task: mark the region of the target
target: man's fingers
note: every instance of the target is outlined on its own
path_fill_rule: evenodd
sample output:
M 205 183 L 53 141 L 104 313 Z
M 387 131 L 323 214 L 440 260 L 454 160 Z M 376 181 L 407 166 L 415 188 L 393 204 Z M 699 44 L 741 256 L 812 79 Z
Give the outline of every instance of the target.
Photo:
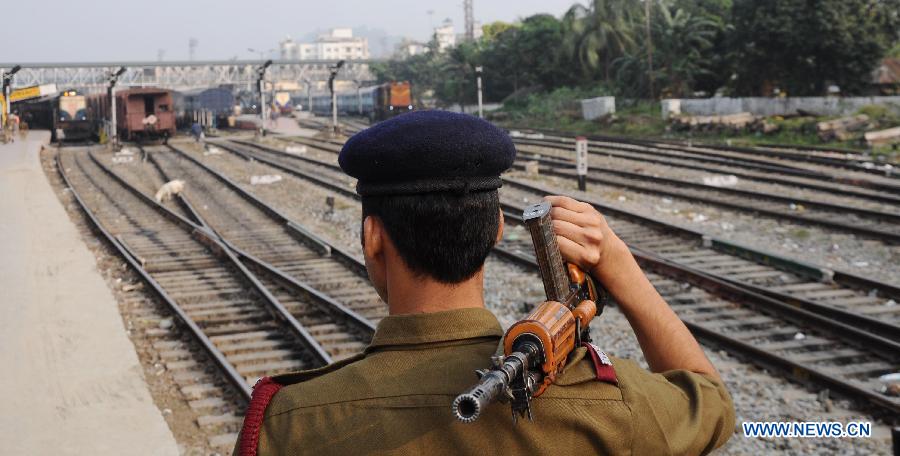
M 564 220 L 553 220 L 552 223 L 554 232 L 558 235 L 573 241 L 587 248 L 589 244 L 588 239 L 583 228 L 580 226 Z
M 590 252 L 581 245 L 565 237 L 557 236 L 557 241 L 561 255 L 564 261 L 572 263 L 586 270 L 591 269 L 596 261 L 590 254 Z
M 550 202 L 552 206 L 565 208 L 575 212 L 586 212 L 592 209 L 593 207 L 586 203 L 580 202 L 568 196 L 552 195 L 550 196 L 546 196 L 545 199 Z
M 596 213 L 585 213 L 572 211 L 572 210 L 560 207 L 553 207 L 551 210 L 551 218 L 554 220 L 566 221 L 582 227 L 599 226 L 600 224 Z

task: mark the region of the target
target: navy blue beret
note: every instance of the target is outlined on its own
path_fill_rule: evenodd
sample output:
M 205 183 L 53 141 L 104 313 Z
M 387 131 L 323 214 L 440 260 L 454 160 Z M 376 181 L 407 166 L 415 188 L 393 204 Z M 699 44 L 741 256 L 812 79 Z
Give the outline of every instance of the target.
M 444 111 L 427 110 L 407 113 L 379 123 L 354 135 L 344 145 L 339 156 L 339 164 L 347 174 L 358 179 L 357 191 L 361 196 L 412 194 L 439 192 L 451 192 L 460 193 L 493 190 L 501 186 L 500 174 L 512 165 L 516 152 L 513 142 L 505 131 L 477 117 Z

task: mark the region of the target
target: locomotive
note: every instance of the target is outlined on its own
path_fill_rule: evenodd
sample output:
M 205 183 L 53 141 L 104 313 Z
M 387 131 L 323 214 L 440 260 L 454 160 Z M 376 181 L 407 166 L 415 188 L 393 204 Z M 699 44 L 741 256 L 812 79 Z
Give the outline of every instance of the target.
M 90 138 L 93 132 L 93 119 L 88 112 L 85 95 L 75 90 L 66 90 L 57 95 L 49 96 L 20 102 L 16 104 L 16 109 L 20 112 L 22 120 L 32 128 L 41 128 L 51 130 L 51 141 L 74 140 L 85 140 Z

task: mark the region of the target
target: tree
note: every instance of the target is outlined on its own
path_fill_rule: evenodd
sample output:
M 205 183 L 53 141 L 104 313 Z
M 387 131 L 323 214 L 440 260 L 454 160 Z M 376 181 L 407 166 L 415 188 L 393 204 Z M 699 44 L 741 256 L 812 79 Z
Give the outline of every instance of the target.
M 503 33 L 511 28 L 515 27 L 515 24 L 505 22 L 501 21 L 496 21 L 482 26 L 482 40 L 488 42 L 492 41 L 499 35 Z
M 698 76 L 709 73 L 708 64 L 703 57 L 704 52 L 714 46 L 712 40 L 716 35 L 719 26 L 712 20 L 692 14 L 680 8 L 673 14 L 666 8 L 661 8 L 659 19 L 654 22 L 654 38 L 657 67 L 655 78 L 659 79 L 665 96 L 674 97 L 682 97 L 692 95 L 693 88 Z
M 769 95 L 775 87 L 794 95 L 821 95 L 826 93 L 829 85 L 836 83 L 844 94 L 859 93 L 869 82 L 871 72 L 896 37 L 896 32 L 900 24 L 900 0 L 735 0 L 733 8 L 734 31 L 729 39 L 729 43 L 740 66 L 736 68 L 735 90 L 744 95 Z
M 581 64 L 583 75 L 591 81 L 600 69 L 605 80 L 610 82 L 612 62 L 617 58 L 635 49 L 635 25 L 640 16 L 638 3 L 631 0 L 592 0 L 588 8 L 578 3 L 571 7 L 564 16 L 563 21 L 565 28 L 565 45 L 572 58 Z
M 720 27 L 716 22 L 701 16 L 694 15 L 680 8 L 672 12 L 667 6 L 661 6 L 651 20 L 653 58 L 654 62 L 653 78 L 663 97 L 682 97 L 692 95 L 694 86 L 698 77 L 709 73 L 709 63 L 703 54 L 714 45 L 712 41 Z M 628 54 L 615 61 L 617 84 L 624 95 L 634 97 L 645 97 L 650 95 L 647 76 L 649 72 L 647 54 L 649 48 L 643 40 L 636 54 Z
M 562 23 L 552 15 L 538 14 L 529 17 L 499 33 L 490 41 L 484 40 L 481 59 L 484 63 L 486 94 L 489 99 L 498 101 L 521 89 L 537 86 L 548 90 L 574 81 L 572 64 L 562 50 L 564 32 Z

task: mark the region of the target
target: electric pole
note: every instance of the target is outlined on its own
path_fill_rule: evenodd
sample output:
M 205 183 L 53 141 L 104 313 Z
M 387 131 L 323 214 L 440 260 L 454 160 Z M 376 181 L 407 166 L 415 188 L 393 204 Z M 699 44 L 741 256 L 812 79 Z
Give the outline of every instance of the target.
M 115 92 L 115 87 L 120 76 L 126 72 L 126 67 L 120 67 L 116 72 L 110 73 L 108 81 L 109 82 L 108 89 L 108 95 L 110 99 L 110 118 L 111 124 L 110 143 L 114 149 L 118 147 L 117 122 L 117 115 L 116 110 L 117 108 Z
M 260 108 L 261 125 L 260 130 L 261 135 L 265 134 L 266 113 L 265 94 L 265 76 L 267 68 L 273 63 L 272 60 L 267 60 L 258 70 L 258 84 Z
M 475 40 L 474 33 L 474 23 L 473 4 L 474 0 L 464 0 L 465 26 L 465 39 L 470 42 Z
M 16 65 L 7 73 L 3 74 L 2 79 L 2 85 L 4 100 L 3 125 L 0 125 L 0 129 L 4 127 L 7 120 L 11 111 L 11 102 L 10 98 L 12 81 L 16 73 L 21 70 L 21 65 Z
M 336 93 L 334 89 L 334 81 L 340 69 L 344 64 L 345 60 L 339 60 L 337 64 L 329 68 L 330 70 L 330 75 L 328 83 L 329 89 L 331 93 L 332 119 L 333 134 L 335 135 L 339 132 L 337 118 L 337 104 Z
M 478 65 L 475 69 L 477 81 L 477 94 L 478 108 L 479 118 L 484 118 L 483 109 L 483 100 L 482 81 L 482 77 L 483 67 Z
M 655 99 L 654 81 L 653 74 L 653 51 L 651 31 L 651 0 L 644 0 L 645 4 L 645 30 L 647 42 L 648 77 L 650 96 L 651 99 Z
M 306 86 L 307 98 L 307 105 L 306 110 L 311 113 L 312 113 L 312 106 L 311 89 L 312 83 L 308 78 L 304 78 L 302 79 Z

